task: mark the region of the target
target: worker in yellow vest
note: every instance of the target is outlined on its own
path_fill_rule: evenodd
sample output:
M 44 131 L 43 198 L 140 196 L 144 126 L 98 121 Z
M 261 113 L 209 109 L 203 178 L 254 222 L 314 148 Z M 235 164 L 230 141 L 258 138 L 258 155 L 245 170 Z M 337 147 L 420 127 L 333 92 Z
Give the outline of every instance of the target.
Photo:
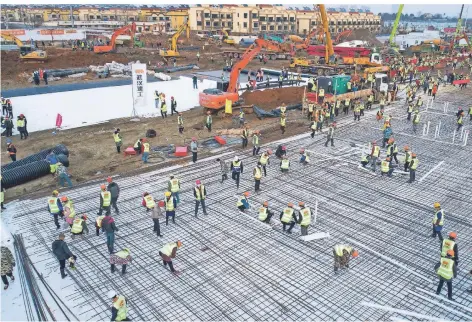
M 172 220 L 175 225 L 175 209 L 177 206 L 177 204 L 175 198 L 170 191 L 166 191 L 164 195 L 165 195 L 164 204 L 165 202 L 166 218 L 166 227 L 168 224 L 169 217 L 172 217 Z
M 142 156 L 142 160 L 144 163 L 148 163 L 148 161 L 150 150 L 150 144 L 148 143 L 146 138 L 143 138 L 142 140 L 143 152 Z
M 246 192 L 244 192 L 242 196 L 239 197 L 237 203 L 236 202 L 237 207 L 240 211 L 245 212 L 245 210 L 250 208 L 249 199 L 248 201 L 249 193 L 247 190 Z
M 456 131 L 459 131 L 463 125 L 464 112 L 462 111 L 457 120 L 457 127 Z
M 258 219 L 262 222 L 269 224 L 271 219 L 274 214 L 268 208 L 268 201 L 264 201 L 262 206 L 263 207 L 259 208 L 258 217 Z
M 288 158 L 286 155 L 284 155 L 280 163 L 280 168 L 283 174 L 289 171 L 290 163 L 289 159 Z
M 352 92 L 352 85 L 351 81 L 348 81 L 346 84 L 347 88 L 347 92 Z
M 453 301 L 452 294 L 452 279 L 457 277 L 457 268 L 455 263 L 453 259 L 454 255 L 454 251 L 451 249 L 447 251 L 447 252 L 445 257 L 441 257 L 440 262 L 435 265 L 435 269 L 440 281 L 437 289 L 436 294 L 439 295 L 443 286 L 445 281 L 447 283 L 448 293 L 448 299 Z
M 76 238 L 74 237 L 78 235 L 83 235 L 84 231 L 87 235 L 89 232 L 89 230 L 86 223 L 87 217 L 88 216 L 84 214 L 79 218 L 75 218 L 74 220 L 70 231 L 72 235 L 72 238 Z
M 118 127 L 114 132 L 113 136 L 117 151 L 117 153 L 120 153 L 120 151 L 122 143 L 122 137 L 120 133 L 120 129 Z
M 351 258 L 355 258 L 359 255 L 357 250 L 353 249 L 351 246 L 343 245 L 338 244 L 334 246 L 333 252 L 334 260 L 334 271 L 336 275 L 339 269 L 341 269 L 345 268 L 349 268 L 349 262 Z
M 283 232 L 286 232 L 291 235 L 291 231 L 295 225 L 295 224 L 298 220 L 297 219 L 294 210 L 293 206 L 294 207 L 293 203 L 289 202 L 287 206 L 280 214 L 280 220 L 283 226 Z M 288 225 L 289 227 L 287 231 L 286 230 L 286 226 Z
M 446 257 L 447 251 L 452 250 L 454 251 L 453 259 L 457 267 L 459 261 L 458 254 L 458 247 L 456 241 L 457 237 L 457 233 L 453 232 L 450 232 L 447 239 L 444 239 L 441 244 L 441 257 Z
M 97 217 L 95 223 L 96 232 L 96 236 L 99 236 L 100 232 L 100 230 L 102 227 L 102 222 L 105 217 L 105 215 L 101 215 Z
M 104 209 L 108 215 L 110 212 L 111 198 L 111 194 L 110 192 L 106 190 L 106 186 L 104 184 L 100 186 L 101 190 L 100 197 L 100 207 L 99 211 L 98 216 L 101 216 L 103 211 Z
M 409 148 L 409 146 L 404 146 L 404 149 L 403 149 L 405 153 L 404 162 L 404 170 L 406 173 L 409 169 L 410 164 L 411 160 L 411 156 Z
M 174 269 L 172 261 L 172 259 L 176 257 L 176 253 L 178 249 L 182 247 L 182 245 L 183 245 L 181 241 L 176 241 L 178 242 L 169 243 L 163 246 L 159 252 L 159 254 L 162 258 L 164 267 L 167 267 L 168 264 L 172 273 L 176 275 L 180 274 L 180 272 Z
M 301 154 L 300 160 L 300 164 L 301 163 L 305 165 L 307 165 L 310 161 L 308 153 L 305 149 L 306 148 L 301 148 L 299 153 Z
M 395 160 L 397 164 L 399 163 L 397 158 L 398 150 L 397 144 L 395 143 L 395 139 L 391 137 L 391 138 L 388 139 L 387 144 L 388 142 L 387 149 L 387 156 L 391 158 L 393 162 L 393 158 Z
M 415 176 L 417 167 L 419 163 L 419 160 L 417 159 L 417 155 L 414 153 L 411 154 L 412 159 L 411 159 L 409 167 L 410 171 L 410 178 L 408 182 L 409 183 L 413 183 L 415 180 Z
M 123 276 L 126 272 L 127 265 L 132 261 L 132 259 L 129 248 L 124 248 L 124 249 L 113 254 L 110 254 L 111 273 L 115 273 L 116 266 L 114 265 L 122 265 L 122 274 Z
M 61 196 L 61 202 L 63 206 L 63 213 L 65 217 L 66 222 L 68 223 L 71 228 L 76 215 L 75 208 L 72 202 L 67 196 L 63 196 L 62 198 Z
M 258 192 L 260 189 L 260 183 L 262 175 L 262 166 L 260 162 L 259 161 L 253 171 L 253 174 L 255 182 L 255 192 Z
M 27 137 L 25 130 L 25 118 L 21 116 L 24 114 L 21 114 L 21 115 L 17 117 L 17 121 L 16 126 L 17 124 L 17 129 L 20 133 L 20 139 L 26 139 Z
M 257 130 L 253 132 L 253 136 L 252 140 L 253 146 L 253 156 L 255 156 L 259 154 L 260 146 L 260 132 L 261 131 Z
M 286 108 L 287 110 L 286 105 L 287 104 L 283 103 L 282 104 L 280 107 L 281 116 L 282 114 L 286 114 Z
M 180 202 L 179 193 L 181 188 L 179 179 L 175 178 L 175 176 L 171 175 L 168 184 L 168 191 L 172 192 L 172 193 L 176 200 L 177 206 Z
M 205 199 L 206 201 L 207 192 L 205 187 L 201 182 L 201 180 L 196 180 L 195 186 L 194 189 L 194 196 L 196 201 L 195 208 L 195 217 L 197 217 L 198 212 L 200 204 L 201 204 L 203 212 L 203 213 L 206 217 L 207 214 L 206 209 Z
M 269 159 L 272 152 L 269 148 L 266 152 L 262 153 L 261 158 L 260 156 L 259 162 L 261 165 L 264 172 L 264 176 L 266 177 L 267 176 L 266 171 L 266 166 L 270 164 L 270 159 Z
M 433 206 L 434 206 L 433 227 L 433 232 L 431 236 L 431 237 L 436 238 L 437 235 L 438 237 L 441 242 L 443 241 L 443 237 L 441 232 L 443 228 L 445 217 L 444 209 L 442 211 L 441 206 L 439 202 L 435 202 Z
M 419 112 L 418 110 L 415 110 L 412 122 L 413 124 L 413 130 L 416 135 L 417 127 L 420 121 L 420 117 Z
M 108 293 L 108 297 L 112 299 L 112 307 L 111 305 L 112 314 L 111 321 L 128 321 L 127 317 L 128 309 L 127 309 L 125 297 L 121 295 L 119 297 L 115 291 L 109 291 Z
M 472 121 L 472 106 L 470 107 L 469 107 L 468 111 L 469 117 L 469 121 Z
M 311 210 L 310 208 L 306 206 L 304 202 L 299 202 L 299 206 L 300 208 L 299 213 L 298 224 L 300 225 L 301 229 L 301 235 L 304 236 L 308 235 L 308 227 L 310 226 L 311 222 Z
M 58 220 L 59 215 L 62 219 L 63 217 L 63 207 L 61 202 L 59 198 L 58 197 L 59 193 L 56 189 L 52 192 L 52 196 L 47 198 L 48 209 L 49 213 L 54 217 L 54 222 L 58 230 L 60 227 L 59 223 Z
M 367 100 L 366 108 L 369 110 L 371 109 L 374 101 L 374 97 L 372 93 L 371 96 L 370 94 Z
M 325 92 L 324 88 L 319 88 L 318 95 L 318 103 L 321 104 L 323 103 L 325 96 Z
M 211 111 L 207 111 L 207 115 L 205 125 L 207 128 L 209 133 L 210 131 L 211 133 L 212 121 Z
M 183 114 L 184 113 L 180 112 L 179 111 L 177 119 L 179 132 L 181 134 L 183 134 L 184 128 Z
M 241 134 L 242 142 L 242 148 L 246 148 L 248 144 L 248 140 L 249 132 L 247 124 L 243 129 Z
M 161 112 L 161 117 L 163 118 L 167 118 L 167 106 L 164 98 L 161 102 L 160 110 Z
M 393 168 L 390 157 L 387 157 L 385 160 L 381 161 L 381 176 L 386 175 L 389 177 L 391 177 L 394 169 Z
M 376 143 L 376 141 L 373 141 L 372 144 L 372 148 L 370 156 L 371 156 L 371 160 L 372 164 L 371 163 L 372 171 L 374 172 L 376 171 L 377 159 L 380 158 L 380 148 Z
M 379 104 L 380 102 L 380 109 L 383 110 L 386 104 L 386 102 L 385 95 L 383 94 L 381 94 L 380 100 Z
M 153 210 L 156 204 L 154 198 L 148 192 L 144 192 L 143 195 L 142 206 L 144 206 L 146 208 L 146 212 L 148 212 Z
M 4 206 L 4 194 L 6 190 L 5 188 L 0 186 L 0 199 L 1 209 L 4 210 L 7 208 L 5 207 Z M 0 182 L 2 178 L 0 175 Z
M 315 135 L 317 130 L 317 122 L 313 121 L 310 126 L 311 134 L 310 133 L 311 138 L 314 138 Z
M 242 108 L 240 108 L 239 119 L 240 128 L 244 127 L 245 121 L 245 114 Z
M 138 155 L 141 154 L 142 146 L 142 138 L 139 138 L 135 143 L 133 147 L 133 148 Z
M 280 126 L 282 134 L 286 133 L 285 132 L 286 126 L 286 117 L 283 113 L 280 118 Z

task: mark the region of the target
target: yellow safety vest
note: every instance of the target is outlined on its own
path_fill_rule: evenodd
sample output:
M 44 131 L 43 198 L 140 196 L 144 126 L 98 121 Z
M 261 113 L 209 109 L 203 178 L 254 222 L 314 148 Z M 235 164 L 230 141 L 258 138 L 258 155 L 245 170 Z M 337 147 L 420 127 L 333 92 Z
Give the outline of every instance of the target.
M 126 319 L 127 314 L 128 310 L 126 306 L 126 301 L 124 297 L 124 296 L 119 295 L 118 300 L 112 305 L 118 310 L 117 314 L 116 321 L 121 321 L 125 319 Z
M 206 124 L 212 124 L 212 117 L 209 115 L 208 115 L 206 120 Z
M 445 214 L 443 210 L 442 209 L 437 211 L 434 214 L 433 220 L 433 224 L 437 224 L 436 223 L 438 219 L 438 216 L 436 216 L 440 213 L 442 214 L 439 224 L 439 226 L 443 226 L 444 222 L 444 220 Z
M 413 111 L 413 106 L 411 105 L 409 105 L 408 109 L 408 113 L 412 113 Z
M 281 169 L 289 169 L 289 160 L 287 159 L 283 159 L 281 162 Z
M 336 245 L 334 248 L 335 252 L 337 256 L 343 256 L 343 251 L 346 250 L 349 254 L 352 250 L 352 247 L 348 246 L 340 245 Z
M 144 197 L 145 205 L 146 203 L 146 208 L 150 209 L 154 208 L 155 204 L 155 202 L 152 196 L 150 195 L 148 195 Z
M 57 205 L 57 197 L 49 197 L 48 200 L 49 209 L 51 214 L 59 213 L 60 211 L 58 206 Z
M 366 156 L 364 155 L 362 155 L 361 158 L 361 162 L 368 162 L 368 160 Z
M 161 112 L 167 112 L 167 107 L 166 103 L 162 103 L 161 106 Z
M 83 220 L 79 218 L 78 218 L 74 220 L 73 223 L 71 230 L 71 233 L 77 234 L 82 232 L 83 229 L 82 224 Z
M 166 210 L 169 211 L 173 211 L 175 209 L 174 206 L 174 201 L 173 197 L 169 197 L 169 199 L 166 198 L 165 202 L 166 204 Z
M 76 212 L 75 211 L 75 207 L 74 207 L 72 202 L 69 200 L 64 204 L 64 208 L 66 208 L 66 207 L 70 209 L 70 212 L 69 217 L 71 218 L 75 217 Z
M 317 126 L 316 123 L 314 123 L 309 127 L 313 130 L 316 130 Z
M 144 144 L 143 142 L 144 152 L 150 152 L 150 147 L 149 143 L 145 142 Z
M 113 134 L 114 142 L 121 142 L 122 140 L 119 133 L 115 133 L 117 134 Z
M 245 200 L 247 201 L 247 198 L 244 196 L 240 196 L 237 202 L 237 207 L 242 206 L 243 206 L 243 205 L 242 201 Z
M 458 124 L 462 125 L 463 123 L 463 118 L 464 117 L 460 116 L 457 122 Z
M 233 172 L 240 172 L 241 162 L 242 161 L 234 161 L 232 162 L 233 168 Z
M 345 106 L 349 106 L 350 104 L 350 99 L 346 99 L 345 102 Z
M 141 140 L 137 140 L 135 144 L 134 143 L 134 148 L 138 148 L 140 141 Z
M 101 194 L 103 201 L 103 202 L 102 206 L 105 207 L 109 206 L 111 202 L 111 196 L 110 192 L 106 191 L 102 191 Z
M 264 153 L 265 154 L 262 154 L 259 161 L 262 165 L 266 165 L 268 161 L 269 157 L 269 156 Z
M 100 229 L 102 226 L 102 222 L 105 216 L 103 215 L 99 216 L 96 218 L 96 220 L 97 225 Z
M 420 119 L 420 115 L 418 114 L 416 114 L 413 121 L 414 124 L 418 124 Z
M 313 112 L 314 107 L 313 104 L 309 104 L 308 106 L 308 110 L 310 113 Z
M 385 99 L 382 98 L 380 101 L 380 105 L 385 105 Z
M 243 138 L 247 138 L 248 134 L 248 130 L 244 129 L 243 129 L 241 137 Z
M 241 111 L 239 115 L 239 119 L 241 120 L 244 119 L 244 112 Z
M 183 117 L 182 116 L 178 116 L 178 125 L 183 125 Z
M 156 94 L 156 92 L 154 92 L 154 99 L 157 100 L 159 99 L 159 95 Z
M 373 102 L 374 98 L 371 94 L 368 99 L 369 102 Z
M 324 91 L 324 90 L 325 89 L 321 88 L 319 90 L 319 97 L 324 97 L 324 93 L 325 95 Z
M 441 261 L 441 264 L 437 272 L 437 274 L 447 280 L 449 280 L 453 278 L 453 268 L 454 260 L 449 258 L 446 258 L 442 257 L 440 263 Z
M 340 108 L 341 102 L 339 99 L 337 102 L 336 100 L 336 108 Z
M 284 113 L 286 112 L 286 106 L 281 106 L 280 109 L 281 112 Z
M 294 212 L 294 209 L 288 207 L 284 209 L 283 214 L 281 220 L 281 222 L 285 223 L 289 223 L 294 220 L 293 219 L 292 216 Z
M 267 213 L 268 209 L 266 207 L 263 207 L 259 208 L 259 217 L 258 215 L 259 220 L 263 221 L 267 219 Z
M 257 135 L 253 135 L 253 145 L 255 145 L 255 146 L 259 145 L 259 137 Z
M 254 178 L 259 180 L 260 178 L 261 180 L 262 173 L 260 168 L 258 167 L 255 168 Z
M 172 179 L 171 181 L 170 179 L 171 188 L 171 192 L 179 192 L 180 190 L 179 184 L 179 180 L 177 179 Z
M 379 146 L 375 146 L 374 149 L 373 156 L 378 157 L 380 153 L 380 148 Z
M 416 158 L 414 158 L 413 161 L 413 165 L 410 166 L 411 171 L 412 170 L 416 170 L 417 166 L 418 166 L 419 160 Z
M 449 250 L 453 250 L 455 243 L 455 241 L 448 239 L 444 239 L 442 243 L 442 248 L 441 255 L 442 257 L 446 257 L 448 249 Z
M 418 100 L 416 105 L 419 107 L 423 105 L 423 104 L 422 100 Z
M 404 162 L 410 162 L 410 153 L 409 152 L 405 152 L 405 155 Z
M 25 121 L 20 119 L 18 119 L 17 122 L 17 127 L 24 127 L 25 123 Z
M 125 250 L 122 250 L 114 254 L 117 256 L 123 259 L 126 259 L 130 254 L 129 252 Z
M 309 162 L 310 160 L 307 152 L 305 152 L 304 151 L 303 156 L 305 156 L 305 162 Z
M 306 207 L 302 209 L 301 208 L 300 212 L 302 216 L 302 220 L 300 224 L 300 225 L 305 226 L 307 226 L 311 224 L 311 211 L 309 207 Z
M 347 89 L 350 90 L 351 88 L 351 82 L 347 82 L 346 86 L 347 84 Z
M 389 171 L 389 162 L 384 160 L 381 163 L 381 171 L 385 173 Z
M 164 245 L 160 252 L 169 257 L 172 255 L 172 250 L 173 252 L 174 247 L 177 247 L 177 243 L 169 243 L 165 245 Z
M 196 200 L 205 200 L 206 196 L 204 190 L 204 185 L 202 184 L 201 183 L 200 188 L 196 187 L 195 188 Z
M 281 118 L 280 121 L 280 125 L 283 127 L 287 126 L 286 125 L 286 119 L 285 118 Z

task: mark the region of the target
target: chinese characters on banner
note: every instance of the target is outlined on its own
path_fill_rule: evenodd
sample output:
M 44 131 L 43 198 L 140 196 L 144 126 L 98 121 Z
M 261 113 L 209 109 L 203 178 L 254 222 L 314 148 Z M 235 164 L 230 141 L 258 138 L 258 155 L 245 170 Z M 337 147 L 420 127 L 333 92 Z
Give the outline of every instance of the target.
M 146 64 L 132 64 L 132 86 L 134 102 L 134 107 L 146 107 L 146 97 L 147 75 Z

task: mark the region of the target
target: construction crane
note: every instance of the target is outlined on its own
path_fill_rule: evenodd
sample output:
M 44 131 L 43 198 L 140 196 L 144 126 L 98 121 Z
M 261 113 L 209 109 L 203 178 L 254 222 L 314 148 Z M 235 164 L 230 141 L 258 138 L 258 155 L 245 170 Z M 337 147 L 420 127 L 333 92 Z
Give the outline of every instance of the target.
M 345 30 L 339 33 L 336 38 L 335 41 L 336 44 L 340 43 L 341 39 L 344 37 L 348 37 L 352 34 L 352 30 L 348 29 L 346 30 Z
M 318 4 L 319 9 L 323 26 L 323 29 L 325 36 L 326 43 L 325 48 L 325 61 L 328 65 L 329 61 L 329 58 L 333 56 L 334 56 L 334 51 L 332 43 L 331 35 L 329 30 L 329 26 L 328 19 L 325 6 L 324 4 Z
M 134 22 L 130 25 L 127 25 L 114 31 L 111 38 L 110 43 L 109 45 L 95 46 L 94 47 L 94 52 L 97 53 L 105 53 L 114 52 L 116 49 L 116 40 L 119 35 L 123 35 L 125 34 L 130 36 L 131 38 L 131 42 L 133 45 L 135 38 L 136 29 L 136 25 Z
M 396 44 L 394 40 L 395 36 L 399 23 L 404 5 L 402 4 L 400 4 L 397 13 L 396 18 L 393 25 L 389 40 L 389 43 L 391 47 L 396 47 Z
M 158 54 L 162 57 L 179 57 L 180 53 L 178 52 L 177 43 L 178 39 L 183 32 L 186 31 L 187 39 L 191 38 L 190 37 L 190 27 L 188 22 L 185 22 L 185 23 L 181 25 L 177 31 L 172 37 L 170 41 L 170 48 L 168 49 L 161 49 Z
M 458 18 L 456 29 L 455 36 L 456 37 L 460 34 L 462 26 L 462 17 L 464 6 L 465 5 L 462 5 L 459 17 Z
M 5 32 L 0 32 L 0 36 L 7 41 L 14 41 L 19 48 L 20 54 L 20 59 L 24 61 L 47 61 L 48 57 L 46 52 L 42 50 L 39 50 L 32 45 L 26 45 L 19 39 L 15 36 L 9 33 Z

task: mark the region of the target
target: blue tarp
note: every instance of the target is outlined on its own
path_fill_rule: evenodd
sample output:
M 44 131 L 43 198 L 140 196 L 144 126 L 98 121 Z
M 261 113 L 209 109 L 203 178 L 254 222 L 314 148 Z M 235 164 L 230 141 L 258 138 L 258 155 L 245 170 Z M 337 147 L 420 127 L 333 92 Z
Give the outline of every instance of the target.
M 253 109 L 256 114 L 258 118 L 262 119 L 265 117 L 280 117 L 280 109 L 274 109 L 270 111 L 266 111 L 263 109 L 256 106 L 253 106 Z M 297 104 L 295 105 L 291 105 L 286 107 L 287 112 L 288 110 L 301 109 L 302 105 L 303 104 Z

